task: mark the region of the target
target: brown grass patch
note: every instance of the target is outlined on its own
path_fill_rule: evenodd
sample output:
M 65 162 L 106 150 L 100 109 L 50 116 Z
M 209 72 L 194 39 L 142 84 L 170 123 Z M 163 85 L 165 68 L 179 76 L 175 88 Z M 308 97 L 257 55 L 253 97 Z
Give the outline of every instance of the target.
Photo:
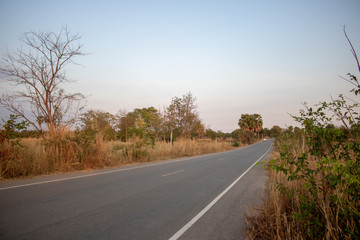
M 93 141 L 86 142 L 83 138 L 76 138 L 72 132 L 63 130 L 56 135 L 48 136 L 45 138 L 32 138 L 22 139 L 16 144 L 15 140 L 5 141 L 0 144 L 0 161 L 1 166 L 0 179 L 5 179 L 23 177 L 60 172 L 65 172 L 88 169 L 95 169 L 134 163 L 156 161 L 198 155 L 229 150 L 234 148 L 229 142 L 225 141 L 197 140 L 177 140 L 173 145 L 163 142 L 158 142 L 153 145 L 148 145 L 139 139 L 134 139 L 126 143 L 117 141 L 104 142 L 99 136 Z

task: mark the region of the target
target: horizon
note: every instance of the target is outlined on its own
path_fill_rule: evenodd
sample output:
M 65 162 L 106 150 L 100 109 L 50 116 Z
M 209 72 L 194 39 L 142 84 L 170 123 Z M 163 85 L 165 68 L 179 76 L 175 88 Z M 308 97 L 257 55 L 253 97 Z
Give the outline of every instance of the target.
M 82 66 L 72 65 L 67 67 L 68 77 L 78 82 L 63 87 L 69 92 L 79 92 L 87 96 L 87 109 L 101 110 L 115 114 L 120 110 L 132 111 L 136 108 L 154 107 L 158 110 L 170 104 L 172 98 L 191 92 L 196 99 L 199 115 L 205 126 L 216 131 L 231 132 L 238 128 L 238 121 L 242 114 L 258 113 L 262 116 L 265 129 L 277 125 L 283 128 L 296 125 L 289 114 L 297 115 L 304 101 L 312 105 L 349 92 L 351 86 L 341 78 L 350 73 L 357 74 L 355 61 L 343 32 L 343 25 L 356 50 L 360 48 L 360 17 L 357 12 L 360 8 L 360 1 L 338 1 L 297 2 L 279 1 L 275 4 L 267 2 L 231 1 L 218 2 L 214 1 L 187 1 L 177 2 L 155 1 L 111 1 L 93 2 L 79 1 L 74 3 L 70 1 L 49 2 L 41 0 L 32 2 L 24 1 L 1 1 L 0 3 L 0 31 L 3 36 L 0 40 L 0 52 L 1 58 L 21 47 L 19 39 L 24 32 L 49 30 L 57 32 L 65 25 L 82 36 L 83 49 L 88 55 L 74 59 Z M 1 94 L 9 90 L 5 83 L 1 81 Z M 4 118 L 7 112 L 1 107 L 0 117 Z

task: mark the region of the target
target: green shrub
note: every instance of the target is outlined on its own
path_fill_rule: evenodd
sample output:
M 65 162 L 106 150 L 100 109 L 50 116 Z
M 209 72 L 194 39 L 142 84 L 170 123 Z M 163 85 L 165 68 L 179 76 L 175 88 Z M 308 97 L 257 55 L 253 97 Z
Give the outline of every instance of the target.
M 274 160 L 269 163 L 270 169 L 283 173 L 289 182 L 293 182 L 296 184 L 285 184 L 278 181 L 277 188 L 289 202 L 290 206 L 297 203 L 292 209 L 291 213 L 303 226 L 304 233 L 302 235 L 310 239 L 357 239 L 360 235 L 360 141 L 358 103 L 349 102 L 340 94 L 339 98 L 328 102 L 322 102 L 313 108 L 305 105 L 305 110 L 300 110 L 300 115 L 293 118 L 302 125 L 304 129 L 303 133 L 285 132 L 276 140 L 280 151 L 280 158 Z M 360 86 L 356 78 L 352 75 L 352 79 L 358 90 L 351 90 L 357 95 Z M 336 127 L 332 124 L 335 117 L 342 123 L 343 127 Z

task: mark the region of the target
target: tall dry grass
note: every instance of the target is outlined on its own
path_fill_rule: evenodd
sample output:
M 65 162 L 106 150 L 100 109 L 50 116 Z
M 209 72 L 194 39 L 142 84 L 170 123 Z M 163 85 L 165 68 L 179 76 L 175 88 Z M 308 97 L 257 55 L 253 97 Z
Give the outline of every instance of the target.
M 306 156 L 305 166 L 295 162 L 303 160 L 296 157 L 290 157 L 291 163 L 284 161 L 289 155 L 284 155 L 285 151 L 292 156 L 300 156 L 302 152 L 306 152 L 310 149 L 305 145 L 304 138 L 293 138 L 277 139 L 277 146 L 272 154 L 269 166 L 267 187 L 261 206 L 254 207 L 250 213 L 245 216 L 247 221 L 247 235 L 249 239 L 347 239 L 360 239 L 360 209 L 359 192 L 349 191 L 351 189 L 359 188 L 358 178 L 348 178 L 346 167 L 349 163 L 344 160 L 336 162 L 325 162 L 326 158 L 319 159 L 310 155 Z M 357 159 L 360 157 L 352 154 L 348 158 Z M 345 154 L 340 149 L 338 154 Z M 286 140 L 287 144 L 283 144 L 282 140 Z M 327 145 L 321 149 L 326 150 Z M 276 170 L 271 166 L 276 166 Z
M 163 142 L 157 142 L 153 145 L 147 145 L 140 139 L 133 139 L 126 143 L 118 141 L 104 142 L 100 136 L 96 136 L 87 140 L 86 136 L 77 135 L 70 131 L 64 129 L 43 138 L 31 138 L 21 139 L 20 141 L 12 140 L 3 141 L 0 145 L 0 180 L 58 172 L 65 172 L 88 169 L 94 169 L 143 162 L 155 161 L 210 153 L 228 150 L 235 148 L 230 143 L 225 141 L 197 140 L 178 140 L 173 145 Z
M 226 141 L 196 140 L 189 140 L 181 139 L 173 143 L 173 145 L 165 142 L 157 142 L 153 145 L 148 145 L 139 139 L 134 139 L 125 143 L 124 142 L 114 141 L 103 143 L 102 147 L 107 159 L 115 164 L 119 163 L 124 164 L 140 162 L 146 162 L 170 159 L 191 156 L 224 151 L 234 149 L 230 142 Z
M 292 213 L 299 211 L 300 202 L 298 197 L 292 198 L 283 194 L 278 188 L 279 184 L 297 189 L 302 187 L 292 182 L 287 181 L 287 177 L 283 174 L 272 170 L 268 170 L 268 177 L 267 188 L 262 200 L 262 205 L 253 208 L 249 213 L 245 215 L 246 220 L 247 236 L 250 239 L 279 239 L 289 240 L 306 239 L 308 238 L 303 234 L 305 231 L 304 226 L 304 222 L 298 220 Z M 281 156 L 279 152 L 273 152 L 271 158 L 272 159 L 277 159 Z

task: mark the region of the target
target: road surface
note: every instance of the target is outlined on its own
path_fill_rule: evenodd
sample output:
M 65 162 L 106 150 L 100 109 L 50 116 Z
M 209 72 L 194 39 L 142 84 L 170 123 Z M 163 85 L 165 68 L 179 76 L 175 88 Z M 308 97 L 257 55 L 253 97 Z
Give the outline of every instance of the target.
M 267 159 L 273 142 L 269 140 L 242 148 L 226 152 L 132 166 L 95 171 L 43 177 L 0 183 L 0 239 L 191 239 L 240 239 L 244 238 L 243 221 L 243 213 L 248 206 L 258 201 L 265 182 L 265 171 L 254 162 Z

